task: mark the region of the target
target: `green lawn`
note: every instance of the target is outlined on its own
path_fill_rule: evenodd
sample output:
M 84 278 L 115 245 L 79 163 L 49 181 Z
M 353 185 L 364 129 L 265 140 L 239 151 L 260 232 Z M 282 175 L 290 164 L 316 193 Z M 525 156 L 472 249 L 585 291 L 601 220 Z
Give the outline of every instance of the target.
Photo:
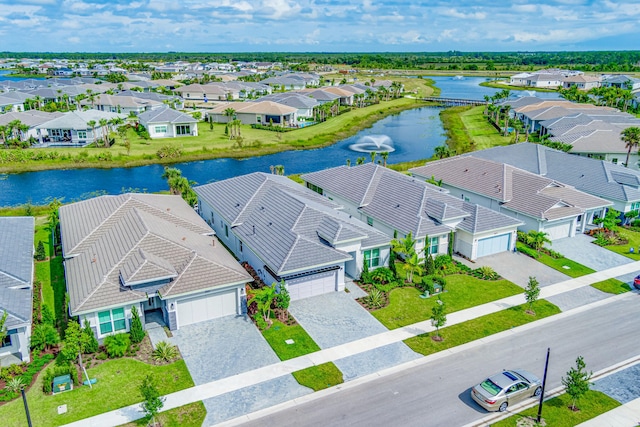
M 572 278 L 579 277 L 596 272 L 592 269 L 567 258 L 553 258 L 546 254 L 541 252 L 540 255 L 536 260 Z M 518 250 L 526 246 L 521 242 L 517 242 L 517 246 Z
M 262 332 L 264 337 L 281 360 L 287 360 L 307 354 L 315 352 L 320 350 L 320 348 L 300 325 L 289 326 L 273 319 L 273 325 L 268 329 Z M 315 391 L 329 387 L 343 382 L 341 371 L 331 362 L 307 368 L 293 373 L 294 378 L 302 385 L 310 388 Z M 289 345 L 284 340 L 292 339 L 294 343 Z
M 328 388 L 344 382 L 342 373 L 335 365 L 333 362 L 329 362 L 319 365 L 310 367 L 299 371 L 293 372 L 293 375 L 299 384 L 310 388 L 316 391 Z
M 640 261 L 640 233 L 623 227 L 616 227 L 616 230 L 622 238 L 628 239 L 629 242 L 625 245 L 615 245 L 605 246 L 605 248 L 609 250 L 619 254 L 636 261 Z M 634 248 L 634 252 L 630 254 L 630 248 Z
M 504 145 L 510 144 L 513 138 L 512 136 L 503 137 L 486 119 L 483 115 L 484 107 L 479 105 L 478 107 L 455 107 L 443 109 L 440 114 L 447 137 L 447 145 L 458 154 Z
M 288 326 L 274 319 L 272 326 L 261 333 L 281 360 L 288 360 L 300 356 L 314 352 L 319 351 L 320 348 L 300 325 Z M 292 344 L 288 344 L 284 341 L 291 339 L 295 342 Z
M 38 426 L 57 426 L 75 421 L 137 403 L 142 400 L 138 390 L 144 376 L 151 374 L 157 379 L 158 387 L 162 395 L 195 386 L 185 363 L 181 360 L 169 365 L 153 366 L 131 359 L 116 359 L 87 370 L 90 378 L 97 378 L 98 382 L 91 388 L 82 385 L 72 391 L 50 396 L 42 392 L 42 376 L 41 374 L 27 393 L 27 398 L 33 425 Z M 20 427 L 26 425 L 22 399 L 17 399 L 0 407 L 0 416 L 3 426 Z M 68 413 L 61 415 L 57 415 L 57 406 L 67 403 Z
M 606 280 L 592 284 L 591 286 L 601 291 L 613 294 L 620 294 L 631 291 L 631 287 L 626 283 L 614 278 L 611 278 Z
M 447 276 L 446 292 L 439 295 L 446 304 L 448 314 L 449 313 L 521 293 L 522 288 L 506 280 L 488 281 L 462 274 Z M 389 293 L 390 304 L 386 307 L 370 313 L 389 329 L 394 329 L 429 319 L 432 313 L 432 308 L 436 303 L 438 297 L 432 296 L 431 298 L 423 299 L 419 297 L 420 291 L 412 287 L 395 288 Z
M 206 409 L 201 401 L 200 401 L 169 410 L 161 413 L 156 417 L 157 421 L 164 427 L 201 427 L 206 416 Z M 133 422 L 120 426 L 125 427 L 147 426 L 147 422 L 142 418 Z
M 64 278 L 64 269 L 61 255 L 44 261 L 35 261 L 35 280 L 42 282 L 42 300 L 43 304 L 49 306 L 56 319 L 60 318 L 64 309 L 64 300 L 66 289 Z M 43 241 L 45 247 L 45 251 L 50 257 L 52 254 L 52 246 L 51 235 L 45 217 L 38 217 L 36 220 L 36 226 L 34 242 L 34 247 L 36 247 L 39 241 Z
M 567 408 L 571 405 L 571 398 L 565 394 L 555 397 L 546 401 L 543 405 L 542 417 L 548 426 L 553 427 L 572 427 L 595 417 L 601 414 L 620 406 L 619 402 L 598 391 L 590 390 L 580 400 L 577 405 L 581 411 L 574 412 Z M 492 427 L 516 427 L 519 419 L 526 417 L 537 419 L 538 406 L 537 405 L 493 424 Z
M 560 313 L 560 309 L 554 305 L 544 300 L 537 300 L 532 307 L 536 314 L 535 317 L 524 312 L 528 307 L 523 304 L 465 322 L 440 329 L 440 334 L 445 340 L 438 342 L 431 339 L 435 332 L 410 338 L 404 341 L 412 349 L 420 354 L 427 355 L 460 345 L 528 323 L 549 316 Z

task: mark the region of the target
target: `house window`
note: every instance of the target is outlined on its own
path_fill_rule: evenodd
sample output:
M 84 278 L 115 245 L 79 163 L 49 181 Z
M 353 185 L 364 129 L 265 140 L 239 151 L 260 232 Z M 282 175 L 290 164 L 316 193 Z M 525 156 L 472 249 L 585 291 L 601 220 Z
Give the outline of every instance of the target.
M 369 268 L 376 267 L 380 265 L 380 250 L 378 249 L 374 249 L 370 250 L 364 251 L 364 261 L 367 265 Z
M 154 132 L 157 134 L 162 133 L 166 133 L 167 131 L 167 126 L 165 125 L 161 125 L 159 126 L 155 126 L 154 128 Z
M 112 332 L 116 332 L 126 330 L 126 322 L 124 312 L 124 308 L 119 308 L 108 311 L 100 312 L 99 311 L 98 316 L 100 334 L 107 334 Z
M 176 128 L 176 134 L 179 135 L 189 135 L 190 133 L 190 126 L 188 125 L 177 125 Z
M 307 183 L 307 188 L 311 189 L 312 191 L 316 192 L 321 195 L 323 195 L 323 189 L 315 185 L 308 182 Z
M 228 237 L 229 235 L 228 225 L 225 224 L 225 236 Z
M 214 214 L 212 211 L 211 214 L 210 224 L 215 225 L 215 221 Z
M 84 131 L 78 131 L 77 134 L 79 139 L 86 139 L 87 137 L 87 132 L 86 130 Z
M 635 202 L 631 204 L 631 208 L 632 212 L 634 210 L 640 210 L 640 202 Z
M 239 243 L 239 249 L 242 254 L 243 251 L 243 244 L 241 240 Z
M 12 336 L 7 334 L 4 338 L 1 343 L 0 348 L 8 347 L 12 345 L 11 337 Z
M 427 249 L 427 253 L 432 254 L 437 254 L 438 252 L 439 241 L 439 237 L 432 237 L 428 239 Z
M 367 217 L 367 223 L 369 226 L 373 226 L 373 219 L 371 217 Z

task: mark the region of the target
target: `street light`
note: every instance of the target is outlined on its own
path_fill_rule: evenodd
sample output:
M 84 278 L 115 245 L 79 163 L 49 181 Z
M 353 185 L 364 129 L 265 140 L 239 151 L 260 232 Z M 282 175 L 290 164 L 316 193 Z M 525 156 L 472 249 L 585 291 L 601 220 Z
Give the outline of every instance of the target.
M 544 397 L 545 388 L 549 359 L 550 352 L 550 348 L 547 348 L 547 353 L 544 371 L 543 377 L 542 390 L 540 396 L 538 411 L 537 418 L 537 423 L 541 423 L 542 408 Z
M 32 424 L 29 411 L 25 393 L 24 388 L 24 384 L 20 389 L 25 409 L 28 425 L 30 427 L 32 427 Z

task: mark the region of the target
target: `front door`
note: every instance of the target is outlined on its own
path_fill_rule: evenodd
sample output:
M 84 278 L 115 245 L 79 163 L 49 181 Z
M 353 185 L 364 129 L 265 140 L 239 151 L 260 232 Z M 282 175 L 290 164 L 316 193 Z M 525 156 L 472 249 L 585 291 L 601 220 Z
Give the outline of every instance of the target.
M 162 307 L 161 306 L 160 300 L 157 296 L 153 296 L 148 299 L 144 304 L 144 310 L 145 312 L 154 310 Z

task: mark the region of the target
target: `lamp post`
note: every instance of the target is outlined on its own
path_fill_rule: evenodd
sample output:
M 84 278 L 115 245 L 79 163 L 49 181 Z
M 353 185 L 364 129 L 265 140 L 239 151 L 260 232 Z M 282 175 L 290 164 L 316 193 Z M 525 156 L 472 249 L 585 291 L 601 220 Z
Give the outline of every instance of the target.
M 550 351 L 550 348 L 548 348 L 547 351 L 546 359 L 543 377 L 542 390 L 540 396 L 538 411 L 537 418 L 537 423 L 541 423 L 542 408 L 543 404 L 544 396 L 546 381 L 548 367 Z
M 29 411 L 27 402 L 26 397 L 26 395 L 24 390 L 24 386 L 22 387 L 21 388 L 21 393 L 22 397 L 28 424 L 29 427 L 32 427 L 32 424 Z

